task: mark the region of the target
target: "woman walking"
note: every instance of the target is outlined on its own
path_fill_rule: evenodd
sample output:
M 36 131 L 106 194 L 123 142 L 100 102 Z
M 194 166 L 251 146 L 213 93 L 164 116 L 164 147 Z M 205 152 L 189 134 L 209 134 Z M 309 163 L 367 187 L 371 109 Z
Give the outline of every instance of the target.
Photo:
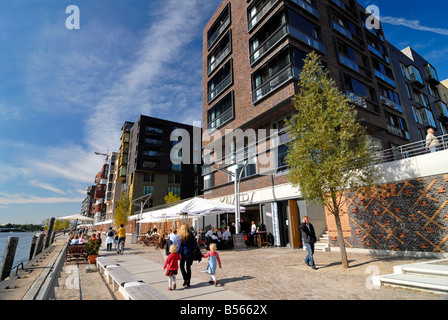
M 181 256 L 180 265 L 181 272 L 184 280 L 183 286 L 190 287 L 191 273 L 191 266 L 193 262 L 193 252 L 195 248 L 199 249 L 197 242 L 193 234 L 190 229 L 190 228 L 187 224 L 183 224 L 179 231 L 178 252 Z

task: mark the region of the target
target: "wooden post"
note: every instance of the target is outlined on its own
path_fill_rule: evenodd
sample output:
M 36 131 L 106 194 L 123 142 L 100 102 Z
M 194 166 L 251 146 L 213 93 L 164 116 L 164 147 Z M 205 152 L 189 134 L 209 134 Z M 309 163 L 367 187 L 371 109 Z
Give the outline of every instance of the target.
M 18 245 L 19 237 L 9 237 L 8 240 L 7 245 L 5 249 L 2 266 L 0 272 L 0 281 L 2 281 L 7 278 L 10 274 L 13 264 L 17 246 Z
M 45 244 L 44 249 L 48 248 L 49 244 L 50 246 L 50 240 L 53 232 L 53 228 L 55 219 L 54 217 L 50 219 L 49 228 L 48 226 L 47 235 L 45 240 Z
M 36 233 L 35 233 L 32 239 L 32 240 L 29 256 L 29 260 L 31 260 L 33 258 L 35 249 L 36 249 L 36 245 L 38 237 Z
M 33 258 L 35 257 L 42 252 L 44 237 L 45 239 L 45 235 L 44 233 L 40 233 L 38 236 L 38 240 L 37 243 L 33 257 Z

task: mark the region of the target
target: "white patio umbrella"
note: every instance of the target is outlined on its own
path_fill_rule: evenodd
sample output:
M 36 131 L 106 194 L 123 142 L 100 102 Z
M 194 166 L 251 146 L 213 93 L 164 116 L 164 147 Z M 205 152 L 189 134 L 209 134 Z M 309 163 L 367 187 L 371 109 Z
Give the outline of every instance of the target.
M 74 220 L 87 221 L 91 221 L 95 220 L 95 219 L 84 216 L 80 214 L 75 214 L 71 215 L 62 217 L 55 218 L 58 220 Z
M 163 209 L 152 211 L 146 218 L 139 221 L 139 223 L 144 223 L 153 222 L 159 219 L 167 219 L 172 220 L 181 219 L 186 217 L 189 218 L 201 216 L 205 215 L 209 215 L 227 213 L 235 212 L 235 206 L 231 204 L 222 203 L 217 201 L 199 198 L 193 198 L 193 199 L 185 201 L 175 206 Z M 242 206 L 239 210 L 243 211 L 246 209 Z
M 75 214 L 71 215 L 62 217 L 55 218 L 58 220 L 75 220 L 75 229 L 78 225 L 78 221 L 94 221 L 95 219 L 84 216 L 80 214 Z

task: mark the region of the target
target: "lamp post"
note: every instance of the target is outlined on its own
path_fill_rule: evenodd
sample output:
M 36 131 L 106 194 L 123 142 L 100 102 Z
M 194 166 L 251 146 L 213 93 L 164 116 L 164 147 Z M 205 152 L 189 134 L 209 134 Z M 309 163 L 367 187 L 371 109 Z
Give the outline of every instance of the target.
M 143 209 L 149 199 L 151 198 L 152 194 L 150 193 L 148 194 L 143 196 L 132 201 L 132 204 L 139 206 L 140 206 L 140 215 L 139 220 L 143 219 L 142 218 L 143 213 Z M 140 233 L 141 229 L 141 224 L 139 224 L 138 233 Z M 140 203 L 137 202 L 140 201 Z
M 238 168 L 235 169 L 235 172 L 232 172 L 226 169 L 222 169 L 214 167 L 218 170 L 233 177 L 234 177 L 234 181 L 235 203 L 235 234 L 239 234 L 240 232 L 239 224 L 240 222 L 240 197 L 239 190 L 240 182 L 242 175 L 242 173 L 247 165 L 248 165 L 248 160 L 245 160 L 244 165 L 242 166 L 238 176 L 237 173 Z

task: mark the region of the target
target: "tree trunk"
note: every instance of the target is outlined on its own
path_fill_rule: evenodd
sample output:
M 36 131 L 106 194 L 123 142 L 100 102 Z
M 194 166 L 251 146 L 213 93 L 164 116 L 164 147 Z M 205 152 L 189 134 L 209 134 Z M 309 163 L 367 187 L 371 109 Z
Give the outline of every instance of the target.
M 340 248 L 341 256 L 341 260 L 343 268 L 349 268 L 349 266 L 343 234 L 342 226 L 339 214 L 339 207 L 336 202 L 335 196 L 332 195 L 333 205 L 333 213 L 334 215 L 337 228 L 338 236 L 338 240 Z

